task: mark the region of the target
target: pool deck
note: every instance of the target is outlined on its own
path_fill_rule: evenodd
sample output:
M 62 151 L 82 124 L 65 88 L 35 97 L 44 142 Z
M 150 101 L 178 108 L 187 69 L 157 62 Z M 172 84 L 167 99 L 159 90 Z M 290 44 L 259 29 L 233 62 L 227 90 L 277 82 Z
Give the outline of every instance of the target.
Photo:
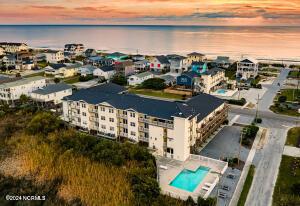
M 211 93 L 211 95 L 216 96 L 222 98 L 230 98 L 234 96 L 238 91 L 238 89 L 231 90 L 225 89 L 223 89 L 227 92 L 223 93 L 218 93 L 218 90 L 214 91 L 216 92 Z
M 200 196 L 206 199 L 219 181 L 219 176 L 224 173 L 228 166 L 226 162 L 209 158 L 203 156 L 195 155 L 191 155 L 190 158 L 183 162 L 176 160 L 171 159 L 162 157 L 157 157 L 157 161 L 159 177 L 159 183 L 163 194 L 166 194 L 176 198 L 178 198 L 186 200 L 190 195 L 195 201 Z M 170 184 L 175 178 L 183 169 L 187 169 L 193 171 L 197 170 L 201 166 L 207 167 L 211 169 L 204 178 L 202 182 L 200 182 L 193 192 L 191 192 L 171 186 Z M 160 168 L 160 166 L 166 166 L 167 169 Z

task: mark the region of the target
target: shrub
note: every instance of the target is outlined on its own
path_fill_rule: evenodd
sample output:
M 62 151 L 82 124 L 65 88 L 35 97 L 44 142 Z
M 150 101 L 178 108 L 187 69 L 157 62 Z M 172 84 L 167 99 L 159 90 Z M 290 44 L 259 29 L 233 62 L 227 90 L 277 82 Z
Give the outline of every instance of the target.
M 60 120 L 55 116 L 48 112 L 42 112 L 34 116 L 27 126 L 27 132 L 32 135 L 39 134 L 47 135 L 47 134 L 56 130 L 60 127 Z
M 80 76 L 79 79 L 80 82 L 85 82 L 93 79 L 93 75 L 87 75 L 85 76 Z
M 214 198 L 208 197 L 207 199 L 203 199 L 203 198 L 199 196 L 197 200 L 197 206 L 215 206 L 217 202 L 216 198 Z
M 255 118 L 254 121 L 256 123 L 260 123 L 258 124 L 262 123 L 262 119 L 260 118 Z
M 298 195 L 296 196 L 300 196 L 300 183 L 294 183 L 291 188 L 293 194 Z
M 245 133 L 244 136 L 245 138 L 249 138 L 251 139 L 255 138 L 256 135 L 259 129 L 260 128 L 254 125 L 249 125 L 245 127 L 243 128 L 245 129 L 243 129 Z
M 228 103 L 231 104 L 242 106 L 246 104 L 246 99 L 244 98 L 242 98 L 239 100 L 232 99 L 228 100 Z
M 54 78 L 54 83 L 56 83 L 56 84 L 60 82 L 60 79 L 58 78 Z
M 146 80 L 142 83 L 141 87 L 147 89 L 161 90 L 165 88 L 166 88 L 165 80 L 158 78 L 151 78 Z
M 114 83 L 122 86 L 127 85 L 127 80 L 125 76 L 121 74 L 118 74 L 114 75 L 112 79 L 112 83 Z
M 287 98 L 286 96 L 282 95 L 278 97 L 278 101 L 281 103 L 282 103 L 286 102 Z

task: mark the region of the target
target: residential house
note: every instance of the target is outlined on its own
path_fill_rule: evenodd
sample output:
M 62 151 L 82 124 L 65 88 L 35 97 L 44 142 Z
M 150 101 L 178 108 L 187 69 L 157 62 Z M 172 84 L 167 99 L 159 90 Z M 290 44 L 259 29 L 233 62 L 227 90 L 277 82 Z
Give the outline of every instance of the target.
M 128 81 L 129 85 L 137 85 L 142 83 L 146 80 L 149 79 L 154 78 L 154 75 L 150 72 L 145 72 L 141 73 L 129 76 Z
M 2 64 L 6 67 L 8 68 L 9 67 L 15 67 L 17 59 L 16 58 L 15 54 L 9 54 L 4 56 L 3 56 L 2 60 Z
M 123 61 L 127 59 L 128 59 L 129 56 L 126 54 L 124 54 L 119 52 L 115 52 L 110 54 L 109 55 L 108 53 L 107 58 L 112 59 L 115 61 Z
M 193 71 L 183 72 L 180 76 L 179 75 L 176 79 L 176 84 L 180 86 L 183 86 L 184 88 L 194 90 L 194 86 L 195 84 L 197 85 L 200 80 L 200 76 L 197 72 Z
M 190 66 L 192 71 L 197 72 L 199 74 L 206 72 L 208 70 L 208 66 L 206 62 L 192 62 L 191 66 Z
M 49 75 L 53 75 L 54 76 L 59 74 L 60 73 L 60 69 L 62 68 L 66 68 L 67 66 L 68 65 L 61 63 L 57 63 L 59 64 L 50 64 L 46 67 L 45 68 L 45 74 Z
M 120 73 L 126 76 L 128 76 L 135 73 L 135 68 L 134 63 L 130 60 L 125 60 L 127 61 L 117 62 L 116 61 L 115 66 L 116 72 Z
M 139 72 L 144 71 L 149 69 L 149 61 L 144 59 L 145 60 L 141 60 L 135 61 L 133 62 L 135 70 L 135 72 Z
M 82 44 L 76 44 L 72 43 L 74 44 L 66 44 L 64 48 L 64 55 L 67 57 L 71 58 L 71 59 L 84 54 L 84 45 Z
M 87 57 L 93 57 L 97 56 L 97 51 L 94 49 L 88 49 L 84 52 L 84 56 Z
M 145 56 L 140 54 L 135 54 L 137 55 L 133 55 L 131 56 L 133 61 L 141 61 L 145 60 Z
M 168 60 L 170 63 L 170 72 L 178 74 L 180 74 L 185 71 L 187 71 L 187 66 L 185 65 L 185 61 L 186 57 L 178 55 L 167 55 Z
M 72 88 L 70 85 L 63 83 L 57 83 L 59 84 L 54 84 L 48 85 L 45 87 L 32 91 L 30 95 L 33 100 L 40 102 L 47 103 L 51 102 L 55 104 L 56 105 L 62 103 L 62 100 L 64 97 L 72 95 Z
M 16 100 L 19 100 L 20 96 L 23 95 L 30 96 L 31 92 L 46 86 L 46 79 L 42 77 L 38 76 L 34 76 L 36 77 L 32 77 L 21 79 L 14 81 L 1 84 L 0 85 L 0 100 L 10 103 Z
M 201 62 L 205 60 L 205 55 L 200 53 L 194 52 L 187 54 L 187 58 L 185 60 L 185 64 L 190 65 L 194 62 Z
M 99 77 L 103 77 L 107 80 L 111 79 L 114 75 L 116 72 L 116 71 L 113 65 L 109 65 L 111 66 L 103 66 L 94 70 L 93 73 L 94 76 Z
M 4 48 L 0 46 L 0 56 L 4 55 L 5 49 Z
M 30 70 L 34 68 L 35 66 L 34 61 L 31 59 L 25 59 L 23 60 L 19 60 L 17 64 L 16 65 L 16 69 L 21 70 Z
M 157 56 L 153 57 L 150 61 L 150 68 L 152 71 L 163 72 L 168 72 L 170 69 L 170 63 L 167 57 L 162 55 L 161 56 Z
M 246 58 L 242 60 L 237 62 L 237 68 L 236 77 L 242 79 L 246 80 L 254 78 L 258 75 L 258 61 L 250 58 Z
M 44 51 L 43 53 L 45 56 L 45 60 L 50 63 L 59 63 L 64 61 L 64 53 L 62 51 L 58 50 L 46 50 L 48 51 Z
M 200 94 L 184 102 L 168 101 L 142 97 L 136 95 L 123 93 L 127 90 L 122 87 L 111 83 L 107 83 L 87 89 L 83 89 L 63 99 L 63 120 L 75 127 L 86 131 L 92 134 L 112 139 L 123 138 L 127 139 L 133 142 L 141 142 L 153 150 L 158 155 L 181 161 L 185 161 L 190 155 L 195 145 L 199 146 L 205 143 L 208 137 L 220 127 L 227 118 L 228 108 L 224 101 L 213 96 L 205 94 Z
M 157 78 L 159 78 L 163 79 L 165 84 L 168 85 L 174 85 L 172 84 L 176 83 L 176 77 L 171 75 L 162 75 Z
M 205 93 L 209 94 L 221 88 L 226 88 L 226 83 L 228 79 L 229 78 L 225 77 L 225 72 L 223 69 L 217 68 L 212 68 L 203 73 L 201 73 L 199 85 L 196 85 L 200 87 L 200 91 Z
M 229 69 L 230 63 L 231 65 L 229 57 L 225 56 L 216 56 L 218 57 L 214 60 L 213 64 L 214 63 L 216 67 L 227 69 L 228 67 Z
M 66 64 L 65 63 L 66 67 L 63 67 L 59 68 L 59 73 L 54 76 L 57 78 L 63 78 L 72 77 L 76 75 L 77 75 L 79 69 L 82 65 L 78 63 L 74 63 L 76 64 Z
M 94 70 L 98 69 L 97 68 L 97 67 L 90 65 L 85 65 L 81 66 L 78 70 L 78 74 L 80 74 L 82 76 L 93 75 Z
M 2 47 L 6 53 L 15 53 L 21 51 L 27 51 L 28 49 L 28 45 L 24 43 L 20 43 L 6 42 L 0 42 L 0 47 Z
M 108 66 L 114 64 L 114 60 L 109 58 L 105 58 L 100 56 L 93 56 L 95 57 L 90 57 L 85 60 L 86 65 L 87 64 L 91 64 L 91 65 L 100 67 L 101 66 Z

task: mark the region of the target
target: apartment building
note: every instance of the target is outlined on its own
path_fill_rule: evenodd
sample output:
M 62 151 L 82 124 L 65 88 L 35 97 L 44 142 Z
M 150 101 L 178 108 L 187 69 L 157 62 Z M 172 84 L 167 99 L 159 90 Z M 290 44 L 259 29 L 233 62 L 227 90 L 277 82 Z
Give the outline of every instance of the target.
M 186 58 L 184 63 L 188 65 L 190 65 L 194 62 L 201 62 L 205 60 L 205 55 L 197 52 L 194 52 L 187 54 L 187 58 Z
M 15 53 L 21 51 L 27 51 L 28 49 L 28 45 L 24 43 L 20 43 L 6 42 L 0 42 L 0 47 L 2 47 L 3 48 L 5 52 L 10 53 Z
M 224 88 L 228 79 L 229 78 L 225 77 L 225 72 L 223 69 L 217 68 L 213 68 L 201 74 L 199 84 L 201 92 L 203 92 L 209 94 L 217 90 L 217 89 Z
M 247 79 L 251 78 L 255 78 L 258 74 L 258 61 L 250 58 L 246 58 L 238 62 L 237 63 L 237 69 L 236 76 L 239 78 L 247 80 Z
M 35 77 L 30 77 L 25 79 L 21 79 L 11 82 L 0 84 L 0 100 L 5 101 L 8 103 L 12 102 L 19 99 L 22 94 L 27 95 L 25 96 L 30 96 L 31 92 L 46 86 L 46 79 L 42 77 L 37 76 Z
M 58 50 L 49 50 L 42 53 L 46 56 L 45 57 L 46 61 L 50 63 L 58 63 L 64 61 L 64 53 L 62 51 Z
M 218 128 L 227 119 L 227 106 L 224 101 L 215 97 L 205 94 L 198 95 L 185 102 L 167 101 L 142 97 L 135 95 L 126 93 L 125 88 L 111 83 L 105 84 L 86 89 L 80 90 L 76 93 L 63 99 L 63 119 L 75 127 L 85 130 L 93 134 L 115 139 L 120 138 L 126 138 L 133 142 L 142 142 L 146 144 L 159 155 L 183 161 L 188 158 L 194 146 L 202 144 L 208 136 Z
M 62 103 L 62 99 L 67 96 L 72 95 L 72 88 L 70 85 L 63 83 L 60 83 L 56 84 L 52 84 L 34 91 L 30 94 L 31 98 L 35 100 L 36 101 L 46 103 L 52 102 L 54 104 L 58 104 Z

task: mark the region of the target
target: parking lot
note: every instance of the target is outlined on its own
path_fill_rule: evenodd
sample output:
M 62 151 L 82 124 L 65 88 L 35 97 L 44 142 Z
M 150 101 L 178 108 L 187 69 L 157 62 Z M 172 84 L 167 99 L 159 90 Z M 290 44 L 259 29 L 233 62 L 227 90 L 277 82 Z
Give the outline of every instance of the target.
M 205 156 L 217 159 L 228 157 L 233 158 L 238 156 L 240 146 L 239 142 L 240 134 L 242 127 L 238 126 L 225 126 L 215 137 L 199 154 Z M 241 171 L 237 169 L 230 168 L 229 166 L 224 175 L 220 177 L 220 181 L 211 194 L 212 197 L 218 196 L 218 192 L 219 193 L 225 194 L 226 198 L 218 198 L 218 206 L 223 206 L 228 205 L 233 194 L 240 177 Z M 248 155 L 250 150 L 244 147 L 241 147 L 240 158 L 242 161 L 246 161 Z M 225 186 L 228 186 L 229 190 L 221 189 Z M 233 178 L 228 178 L 229 174 L 233 175 Z

